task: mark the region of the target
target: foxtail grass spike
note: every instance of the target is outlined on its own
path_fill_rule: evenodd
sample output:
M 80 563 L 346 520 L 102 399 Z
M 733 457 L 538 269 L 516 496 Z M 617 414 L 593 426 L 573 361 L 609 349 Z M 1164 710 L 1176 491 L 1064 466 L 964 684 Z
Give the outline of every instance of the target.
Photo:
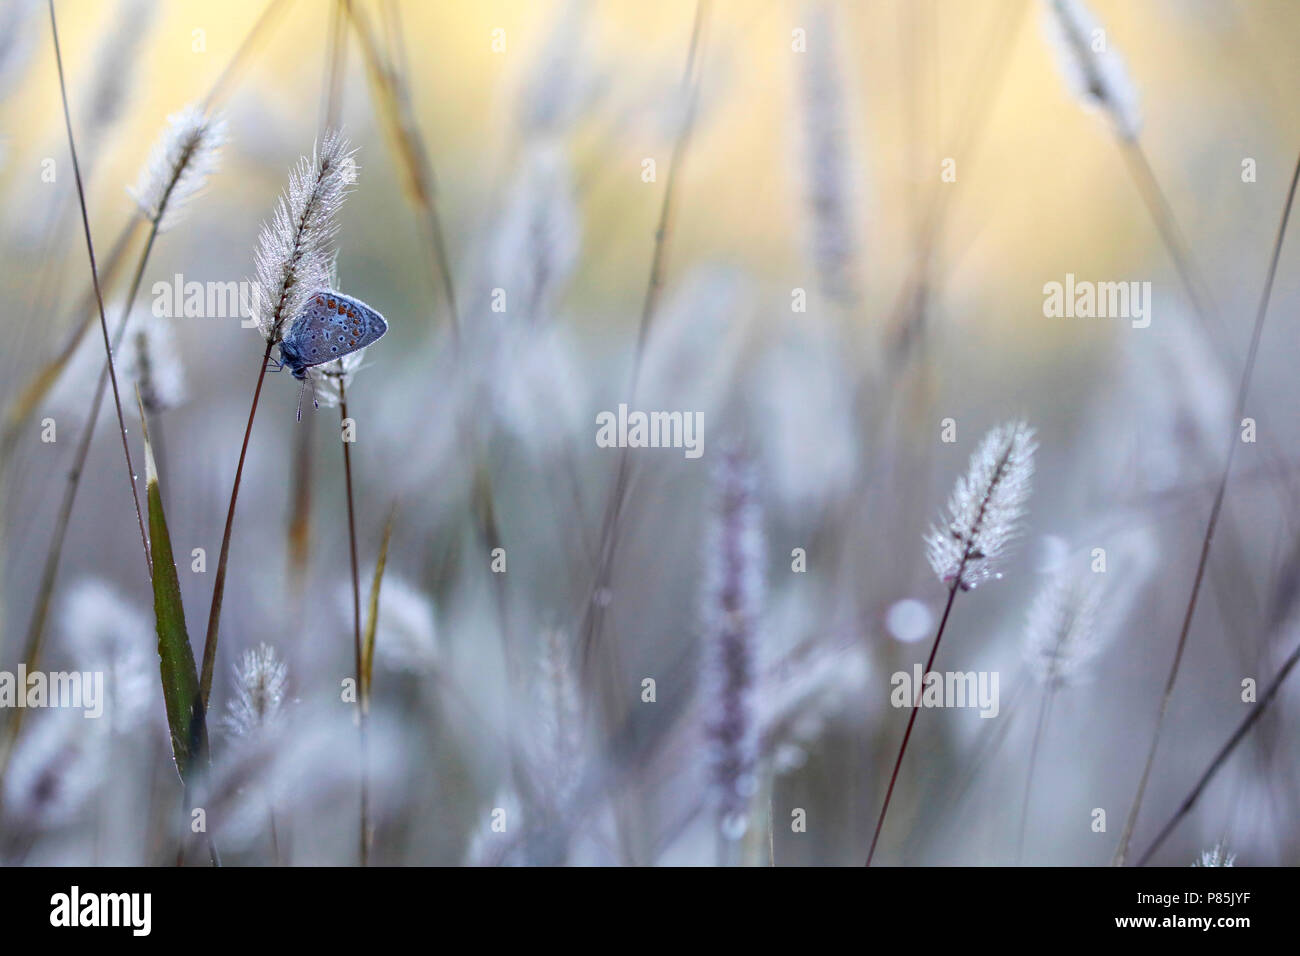
M 948 517 L 940 524 L 933 527 L 926 537 L 928 560 L 939 579 L 946 584 L 956 583 L 962 590 L 970 590 L 987 580 L 1001 577 L 999 567 L 1010 545 L 1017 535 L 1030 491 L 1036 446 L 1033 430 L 1018 421 L 999 426 L 987 434 L 971 457 L 968 472 L 958 479 L 948 503 Z

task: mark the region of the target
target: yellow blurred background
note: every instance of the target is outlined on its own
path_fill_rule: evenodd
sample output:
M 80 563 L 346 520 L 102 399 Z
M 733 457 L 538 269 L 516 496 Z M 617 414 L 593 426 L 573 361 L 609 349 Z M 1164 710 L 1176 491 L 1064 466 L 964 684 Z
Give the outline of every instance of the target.
M 1018 0 L 881 0 L 835 4 L 852 119 L 867 304 L 855 318 L 870 324 L 891 301 L 910 259 L 909 231 L 967 119 L 970 91 L 1005 63 L 1005 76 L 989 114 L 970 161 L 957 156 L 959 200 L 945 238 L 951 322 L 1024 332 L 1041 305 L 1039 287 L 1005 281 L 1005 271 L 1060 278 L 1065 260 L 1079 274 L 1136 275 L 1169 268 L 1102 120 L 1074 104 L 1043 41 L 1040 4 Z M 1245 243 L 1262 256 L 1300 122 L 1290 91 L 1300 82 L 1300 63 L 1291 55 L 1300 9 L 1284 0 L 1239 3 L 1196 0 L 1093 4 L 1133 74 L 1142 96 L 1143 144 L 1213 281 L 1227 287 L 1226 306 L 1258 279 L 1215 253 L 1224 241 Z M 810 5 L 776 0 L 715 0 L 710 10 L 699 129 L 683 172 L 681 210 L 671 263 L 719 255 L 762 276 L 800 268 L 798 56 L 790 44 Z M 585 123 L 572 143 L 586 235 L 601 240 L 583 260 L 571 294 L 589 322 L 628 303 L 619 291 L 645 271 L 660 191 L 639 181 L 640 159 L 655 156 L 664 169 L 669 141 L 657 127 L 684 63 L 694 7 L 688 0 L 648 3 L 607 0 L 586 5 L 575 29 L 601 93 L 620 105 L 619 115 Z M 400 4 L 416 112 L 437 170 L 453 258 L 464 260 L 471 235 L 510 171 L 511 109 L 566 10 L 566 3 L 436 0 Z M 120 71 L 131 89 L 127 106 L 94 158 L 94 226 L 104 242 L 131 211 L 124 192 L 169 113 L 206 94 L 266 5 L 258 0 L 162 2 Z M 310 147 L 318 126 L 331 6 L 328 0 L 289 0 L 235 79 L 226 106 L 232 125 L 227 161 L 204 205 L 265 210 L 288 165 Z M 42 158 L 65 156 L 49 37 L 41 35 L 24 81 L 0 105 L 7 150 L 0 186 L 10 197 L 33 190 Z M 362 195 L 370 220 L 349 224 L 343 252 L 410 229 L 354 41 L 349 48 L 343 125 L 361 145 Z M 101 0 L 64 0 L 59 4 L 73 99 L 124 5 Z M 1063 329 L 1036 323 L 1033 336 L 1009 335 L 1002 344 L 1030 352 Z M 1258 159 L 1258 184 L 1244 187 L 1238 174 L 1243 156 Z M 504 31 L 505 51 L 492 50 L 496 30 Z

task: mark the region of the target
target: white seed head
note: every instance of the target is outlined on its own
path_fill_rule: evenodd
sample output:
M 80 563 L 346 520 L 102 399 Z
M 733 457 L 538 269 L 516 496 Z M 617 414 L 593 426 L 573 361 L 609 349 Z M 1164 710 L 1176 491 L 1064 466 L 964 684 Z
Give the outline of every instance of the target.
M 1088 571 L 1078 572 L 1063 570 L 1052 577 L 1040 591 L 1030 608 L 1023 649 L 1026 662 L 1035 677 L 1048 686 L 1059 686 L 1079 681 L 1087 665 L 1104 647 L 1098 619 L 1102 590 L 1099 576 Z
M 595 80 L 584 43 L 586 20 L 589 14 L 587 0 L 568 0 L 556 18 L 548 36 L 524 75 L 517 108 L 517 127 L 525 137 L 538 138 L 566 133 L 578 119 L 595 95 Z
M 71 823 L 78 817 L 104 778 L 108 751 L 101 721 L 85 720 L 79 710 L 55 707 L 36 716 L 17 743 L 4 782 L 5 813 L 29 826 L 40 828 L 51 828 Z
M 250 736 L 274 723 L 279 716 L 282 708 L 287 681 L 287 666 L 274 649 L 266 644 L 261 644 L 256 648 L 245 650 L 235 668 L 235 696 L 228 704 L 223 726 L 232 737 Z
M 784 318 L 779 331 L 754 360 L 756 392 L 750 406 L 759 417 L 754 426 L 762 436 L 762 468 L 767 501 L 774 507 L 781 506 L 797 514 L 841 498 L 858 474 L 859 443 L 852 371 L 845 362 L 846 344 L 835 325 L 812 315 L 795 315 Z
M 710 530 L 706 580 L 705 688 L 707 713 L 706 728 L 715 805 L 729 839 L 743 834 L 749 800 L 755 791 L 758 731 L 754 700 L 758 649 L 757 634 L 763 595 L 763 545 L 762 520 L 753 465 L 740 453 L 731 449 L 724 454 L 716 476 L 714 511 Z
M 968 472 L 957 481 L 948 503 L 949 517 L 942 523 L 932 527 L 926 538 L 928 559 L 936 575 L 946 584 L 956 583 L 964 590 L 969 590 L 986 580 L 1000 576 L 998 565 L 1018 533 L 1031 485 L 1035 444 L 1032 430 L 1019 421 L 996 427 L 985 436 L 971 458 Z
M 311 293 L 328 286 L 333 264 L 333 243 L 338 229 L 337 215 L 356 178 L 354 151 L 346 138 L 335 130 L 327 134 L 310 157 L 304 156 L 290 172 L 288 189 L 278 202 L 271 221 L 261 227 L 256 255 L 256 277 L 253 283 L 253 314 L 264 337 L 274 343 L 279 342 L 291 322 L 301 313 Z
M 1222 467 L 1223 436 L 1232 430 L 1232 413 L 1235 387 L 1225 369 L 1223 358 L 1189 315 L 1174 314 L 1163 330 L 1152 328 L 1130 338 L 1123 351 L 1122 390 L 1114 398 L 1131 433 L 1132 449 L 1125 452 L 1142 484 L 1153 490 L 1164 490 L 1192 483 L 1204 476 L 1217 475 Z M 1113 434 L 1098 436 L 1103 442 L 1114 443 Z M 1185 388 L 1187 382 L 1196 382 L 1194 389 Z
M 171 319 L 154 316 L 150 310 L 138 309 L 132 317 L 132 327 L 127 334 L 125 361 L 119 367 L 129 385 L 138 385 L 144 407 L 150 414 L 179 407 L 187 398 L 185 370 L 181 360 Z
M 570 278 L 578 259 L 581 231 L 567 159 L 557 146 L 534 147 L 527 155 L 497 227 L 489 255 L 489 287 L 506 289 L 509 315 L 529 321 L 538 321 L 546 318 L 555 298 Z
M 637 394 L 649 407 L 701 409 L 707 416 L 727 392 L 739 348 L 737 327 L 748 328 L 747 317 L 753 305 L 753 282 L 737 269 L 709 264 L 694 267 L 675 282 L 657 311 L 647 337 Z
M 157 702 L 157 667 L 155 653 L 155 630 L 151 615 L 131 603 L 114 587 L 103 580 L 88 578 L 75 583 L 64 600 L 60 616 L 62 647 L 73 670 L 104 673 L 104 721 L 120 734 L 135 727 Z
M 396 811 L 396 797 L 410 781 L 411 744 L 406 727 L 390 719 L 382 710 L 372 711 L 367 726 L 367 760 L 358 761 L 355 739 L 355 711 L 330 703 L 327 695 L 325 700 L 304 700 L 302 705 L 284 709 L 275 724 L 214 750 L 214 763 L 206 784 L 205 805 L 216 842 L 224 849 L 268 848 L 268 811 L 311 819 L 332 819 L 339 806 L 355 798 L 363 778 L 370 788 L 373 812 L 386 817 Z M 325 859 L 304 846 L 306 860 Z
M 226 139 L 226 123 L 218 116 L 207 116 L 199 105 L 191 105 L 168 117 L 168 125 L 153 147 L 135 185 L 128 190 L 145 218 L 158 224 L 160 232 L 173 227 L 180 219 L 188 202 L 201 193 L 219 166 L 220 150 Z
M 1072 91 L 1086 103 L 1101 109 L 1109 116 L 1117 135 L 1126 140 L 1136 140 L 1141 128 L 1139 97 L 1123 58 L 1113 49 L 1106 32 L 1082 0 L 1044 0 L 1047 6 L 1045 21 L 1047 33 L 1057 52 L 1056 59 Z
M 87 93 L 82 99 L 88 130 L 92 136 L 106 129 L 117 121 L 130 95 L 132 78 L 141 58 L 140 53 L 155 19 L 157 8 L 156 0 L 121 0 L 107 16 L 105 21 L 110 25 L 97 49 Z
M 1217 843 L 1214 847 L 1201 853 L 1200 858 L 1192 863 L 1192 867 L 1234 867 L 1236 855 L 1228 852 L 1223 843 Z
M 435 607 L 432 600 L 422 591 L 390 571 L 382 581 L 375 645 L 376 660 L 389 669 L 420 674 L 432 672 L 440 662 Z M 349 589 L 346 602 L 340 604 L 349 618 L 353 614 Z
M 363 361 L 367 350 L 364 348 L 322 365 L 308 368 L 306 373 L 311 377 L 315 395 L 320 404 L 327 407 L 336 407 L 340 402 L 344 393 L 351 387 L 355 375 L 363 366 Z
M 185 375 L 174 333 L 174 319 L 154 316 L 148 308 L 138 305 L 130 314 L 120 351 L 116 351 L 117 372 L 125 394 L 131 394 L 138 382 L 148 409 L 151 398 L 159 400 L 159 408 L 175 407 L 186 399 Z M 49 405 L 57 410 L 80 412 L 91 399 L 98 380 L 106 365 L 102 338 L 96 327 L 83 335 L 49 395 Z M 120 322 L 124 309 L 124 302 L 105 302 L 105 311 L 111 323 Z M 139 333 L 144 333 L 144 355 L 140 350 Z M 127 404 L 134 414 L 137 406 L 133 399 Z
M 548 457 L 562 453 L 585 417 L 584 367 L 575 336 L 566 325 L 550 322 L 517 326 L 493 339 L 490 350 L 480 365 L 481 421 L 531 456 Z
M 582 699 L 569 645 L 562 631 L 549 629 L 542 634 L 537 681 L 538 710 L 534 759 L 534 773 L 542 797 L 553 811 L 562 811 L 569 804 L 580 778 L 583 751 L 584 731 Z
M 761 757 L 771 760 L 777 772 L 796 766 L 810 742 L 820 734 L 828 718 L 851 697 L 857 697 L 865 684 L 869 669 L 866 656 L 858 646 L 818 644 L 797 649 L 764 668 L 759 680 L 756 697 Z
M 803 65 L 801 110 L 804 129 L 804 184 L 812 258 L 824 295 L 836 301 L 851 302 L 857 297 L 856 262 L 858 240 L 853 224 L 855 170 L 851 161 L 843 76 L 838 53 L 836 23 L 828 6 L 818 6 L 810 9 L 807 53 L 799 59 Z

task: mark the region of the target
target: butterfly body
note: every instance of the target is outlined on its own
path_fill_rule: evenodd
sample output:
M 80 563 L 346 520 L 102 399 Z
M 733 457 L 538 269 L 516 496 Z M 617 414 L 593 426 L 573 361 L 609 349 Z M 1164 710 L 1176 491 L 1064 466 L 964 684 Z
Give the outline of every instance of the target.
M 387 322 L 378 312 L 360 301 L 332 290 L 320 290 L 312 295 L 280 343 L 281 361 L 298 380 L 306 380 L 308 368 L 327 363 L 371 345 L 387 332 Z

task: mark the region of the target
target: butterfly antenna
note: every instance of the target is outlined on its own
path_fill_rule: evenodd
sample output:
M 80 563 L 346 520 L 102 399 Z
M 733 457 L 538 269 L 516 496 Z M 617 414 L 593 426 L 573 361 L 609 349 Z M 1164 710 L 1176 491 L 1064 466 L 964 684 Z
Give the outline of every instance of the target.
M 308 383 L 308 379 L 305 377 L 299 392 L 297 410 L 297 421 L 300 423 L 302 419 L 301 411 L 302 397 Z M 314 385 L 313 387 L 313 394 L 314 392 Z

